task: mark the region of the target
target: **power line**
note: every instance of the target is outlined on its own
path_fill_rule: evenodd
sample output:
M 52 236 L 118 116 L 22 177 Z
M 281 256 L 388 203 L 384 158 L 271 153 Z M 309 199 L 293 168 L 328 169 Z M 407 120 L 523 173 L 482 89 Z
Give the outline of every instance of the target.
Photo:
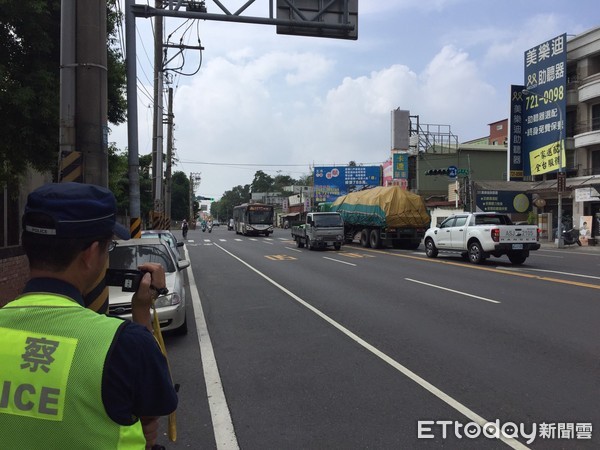
M 307 167 L 311 166 L 315 167 L 326 166 L 340 166 L 340 164 L 329 164 L 325 163 L 323 164 L 307 163 L 301 164 L 279 164 L 257 163 L 234 163 L 212 162 L 191 161 L 187 161 L 181 160 L 181 163 L 201 165 L 212 165 L 216 166 L 237 167 L 303 167 Z M 357 162 L 356 164 L 359 166 L 366 165 L 378 165 L 382 162 Z

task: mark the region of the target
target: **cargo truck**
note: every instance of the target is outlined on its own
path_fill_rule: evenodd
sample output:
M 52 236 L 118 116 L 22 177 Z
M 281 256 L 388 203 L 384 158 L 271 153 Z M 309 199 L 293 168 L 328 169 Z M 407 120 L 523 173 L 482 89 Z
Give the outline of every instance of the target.
M 420 196 L 404 190 L 397 186 L 372 188 L 350 193 L 336 199 L 331 206 L 331 210 L 340 213 L 344 221 L 345 242 L 351 242 L 358 236 L 363 247 L 379 248 L 385 245 L 397 248 L 414 249 L 418 248 L 430 223 L 430 218 L 423 200 Z
M 344 228 L 342 219 L 339 213 L 331 212 L 311 212 L 306 215 L 305 223 L 291 227 L 291 234 L 298 248 L 303 248 L 305 245 L 309 250 L 326 247 L 330 245 L 339 251 L 344 241 Z

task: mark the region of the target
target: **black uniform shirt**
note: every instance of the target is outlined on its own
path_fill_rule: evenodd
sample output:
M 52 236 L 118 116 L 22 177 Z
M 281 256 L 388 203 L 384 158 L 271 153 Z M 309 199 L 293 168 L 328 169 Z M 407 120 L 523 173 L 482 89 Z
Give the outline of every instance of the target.
M 177 396 L 169 372 L 167 363 L 155 339 L 145 326 L 125 320 L 117 332 L 115 339 L 106 360 L 102 382 L 102 400 L 107 413 L 112 420 L 122 425 L 130 425 L 143 416 L 164 416 L 174 411 L 177 406 Z M 78 290 L 73 286 L 60 280 L 47 278 L 39 278 L 28 281 L 23 293 L 50 293 L 68 297 L 76 301 L 83 306 L 85 302 Z

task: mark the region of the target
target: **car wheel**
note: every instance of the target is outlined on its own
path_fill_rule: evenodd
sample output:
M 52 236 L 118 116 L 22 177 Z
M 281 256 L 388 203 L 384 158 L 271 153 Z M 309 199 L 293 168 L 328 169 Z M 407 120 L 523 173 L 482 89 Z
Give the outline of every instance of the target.
M 471 263 L 478 264 L 483 264 L 486 258 L 485 257 L 483 251 L 479 242 L 475 241 L 470 243 L 468 249 L 469 259 Z
M 426 256 L 430 258 L 434 258 L 438 256 L 438 250 L 434 243 L 433 239 L 429 238 L 425 240 L 425 250 Z
M 334 247 L 336 251 L 339 251 L 341 248 L 341 243 L 334 243 Z
M 302 248 L 304 247 L 304 243 L 303 243 L 301 238 L 300 237 L 296 237 L 296 244 L 297 248 Z

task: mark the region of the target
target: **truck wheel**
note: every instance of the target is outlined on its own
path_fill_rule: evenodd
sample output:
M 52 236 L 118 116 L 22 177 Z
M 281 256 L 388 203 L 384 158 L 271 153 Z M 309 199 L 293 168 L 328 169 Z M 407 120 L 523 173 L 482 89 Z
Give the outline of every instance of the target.
M 527 258 L 527 256 L 522 253 L 516 252 L 518 253 L 510 253 L 509 252 L 508 257 L 510 261 L 513 265 L 520 265 L 524 263 Z
M 314 248 L 312 243 L 310 239 L 310 238 L 307 237 L 306 240 L 306 246 L 309 250 L 313 250 L 313 248 Z
M 302 248 L 304 247 L 304 243 L 302 241 L 300 237 L 296 237 L 296 244 L 297 248 Z
M 341 243 L 334 243 L 334 247 L 336 251 L 339 251 L 341 248 Z
M 380 237 L 379 232 L 377 229 L 373 229 L 370 233 L 370 238 L 369 242 L 371 247 L 376 249 L 381 247 L 381 241 Z
M 369 234 L 369 229 L 366 228 L 361 231 L 360 240 L 361 247 L 368 248 L 370 247 Z
M 429 238 L 425 241 L 425 248 L 426 256 L 430 258 L 434 258 L 438 256 L 438 250 L 434 243 L 433 239 Z
M 471 263 L 478 264 L 483 264 L 486 258 L 485 257 L 483 251 L 479 242 L 475 241 L 470 243 L 468 249 L 469 259 Z

